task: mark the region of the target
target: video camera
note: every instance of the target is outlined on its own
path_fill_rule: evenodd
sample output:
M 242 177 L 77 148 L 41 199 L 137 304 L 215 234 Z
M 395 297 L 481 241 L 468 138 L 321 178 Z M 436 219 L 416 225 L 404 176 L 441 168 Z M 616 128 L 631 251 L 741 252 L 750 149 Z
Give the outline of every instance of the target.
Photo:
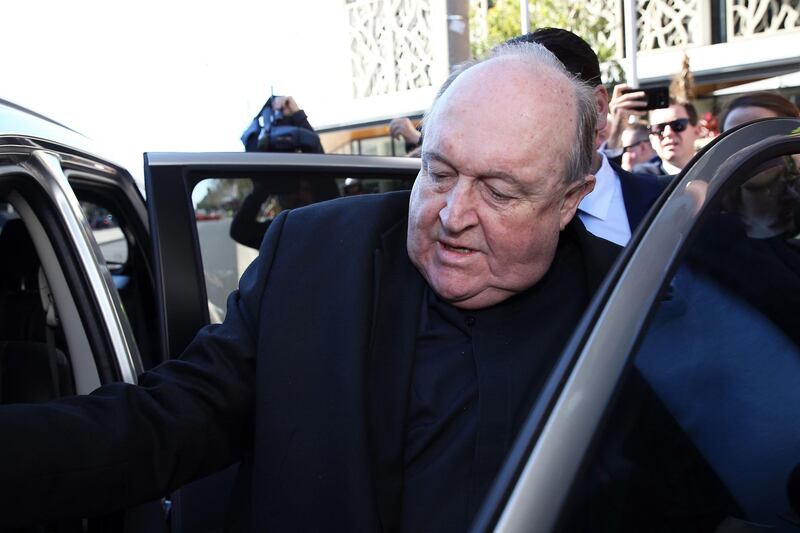
M 312 130 L 291 124 L 290 119 L 284 116 L 280 110 L 273 109 L 272 101 L 275 97 L 271 96 L 242 135 L 241 140 L 245 147 L 245 151 L 323 153 L 323 149 L 318 135 Z

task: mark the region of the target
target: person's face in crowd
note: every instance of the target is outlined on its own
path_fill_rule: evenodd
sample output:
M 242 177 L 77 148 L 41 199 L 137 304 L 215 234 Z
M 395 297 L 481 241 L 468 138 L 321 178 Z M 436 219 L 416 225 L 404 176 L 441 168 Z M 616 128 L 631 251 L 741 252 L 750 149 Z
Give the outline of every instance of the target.
M 635 130 L 625 129 L 621 135 L 621 142 L 623 147 L 622 164 L 623 168 L 630 171 L 635 165 L 647 162 L 655 155 L 654 151 L 647 136 L 642 136 L 641 132 L 636 132 Z
M 800 174 L 798 170 L 800 163 L 800 155 L 778 157 L 766 163 L 750 178 L 734 191 L 726 196 L 723 201 L 726 209 L 739 215 L 743 223 L 747 235 L 752 238 L 762 239 L 797 231 L 795 213 L 800 203 Z
M 651 111 L 650 118 L 651 128 L 660 125 L 661 132 L 650 135 L 651 144 L 661 159 L 681 169 L 688 163 L 695 153 L 695 142 L 700 136 L 700 126 L 688 123 L 688 115 L 683 105 L 673 104 L 668 107 Z
M 738 188 L 735 193 L 726 197 L 725 202 L 728 209 L 739 214 L 744 224 L 747 235 L 752 238 L 768 238 L 791 231 L 796 231 L 795 211 L 800 203 L 800 190 L 798 177 L 799 156 L 789 156 L 773 160 Z M 729 112 L 723 125 L 723 131 L 753 120 L 780 116 L 772 110 L 757 106 L 736 107 Z
M 745 106 L 732 109 L 725 118 L 722 131 L 726 131 L 734 127 L 749 121 L 765 118 L 776 117 L 779 115 L 772 110 L 761 107 L 755 106 Z
M 575 140 L 576 122 L 572 88 L 565 77 L 545 66 L 532 66 L 517 58 L 502 57 L 490 60 L 462 73 L 438 100 L 427 120 L 422 156 L 422 168 L 412 190 L 407 245 L 410 258 L 439 296 L 457 307 L 471 309 L 494 305 L 533 285 L 546 273 L 553 259 L 560 232 L 572 218 L 581 198 L 593 188 L 594 177 L 589 174 L 583 182 L 566 185 L 563 181 L 565 162 Z

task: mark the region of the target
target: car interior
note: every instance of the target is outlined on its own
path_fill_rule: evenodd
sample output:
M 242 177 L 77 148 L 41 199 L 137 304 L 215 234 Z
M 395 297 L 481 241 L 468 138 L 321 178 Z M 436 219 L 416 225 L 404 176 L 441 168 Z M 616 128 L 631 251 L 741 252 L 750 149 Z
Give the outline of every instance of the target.
M 154 281 L 150 258 L 149 235 L 119 187 L 100 184 L 101 180 L 82 173 L 67 171 L 67 175 L 86 219 L 93 231 L 103 259 L 111 275 L 132 330 L 144 369 L 150 369 L 167 358 L 161 351 L 157 336 L 159 330 Z
M 86 333 L 78 317 L 78 313 L 65 277 L 46 232 L 26 199 L 18 191 L 12 191 L 0 199 L 3 206 L 3 219 L 0 234 L 0 305 L 0 399 L 1 403 L 40 402 L 76 393 L 87 393 L 100 385 Z

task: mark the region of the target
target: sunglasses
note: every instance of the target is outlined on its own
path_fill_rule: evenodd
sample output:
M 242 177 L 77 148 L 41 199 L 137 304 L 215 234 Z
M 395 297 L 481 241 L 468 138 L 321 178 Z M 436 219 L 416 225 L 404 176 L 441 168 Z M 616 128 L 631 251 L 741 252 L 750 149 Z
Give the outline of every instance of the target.
M 653 135 L 663 136 L 664 131 L 668 125 L 674 133 L 680 133 L 686 130 L 690 122 L 689 118 L 682 118 L 659 124 L 650 125 L 650 134 Z
M 649 140 L 647 139 L 642 139 L 627 146 L 623 146 L 622 151 L 624 153 L 631 151 L 636 147 L 641 144 L 645 142 L 649 142 Z

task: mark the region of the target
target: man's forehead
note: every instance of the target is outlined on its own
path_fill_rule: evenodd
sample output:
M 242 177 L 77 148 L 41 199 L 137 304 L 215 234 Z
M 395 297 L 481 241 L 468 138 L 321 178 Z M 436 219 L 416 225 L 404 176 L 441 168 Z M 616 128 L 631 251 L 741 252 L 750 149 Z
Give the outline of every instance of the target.
M 564 161 L 573 145 L 576 115 L 574 104 L 574 94 L 567 77 L 552 68 L 519 61 L 491 60 L 463 73 L 445 92 L 437 103 L 426 128 L 423 156 L 426 150 L 434 151 L 448 159 L 460 172 L 472 175 L 480 175 L 499 170 L 527 182 L 543 175 L 561 175 Z
M 668 108 L 658 109 L 651 111 L 650 122 L 652 124 L 657 124 L 673 120 L 677 118 L 688 118 L 688 115 L 683 105 L 677 104 L 672 104 Z
M 633 130 L 623 130 L 622 134 L 621 135 L 623 141 L 632 141 L 636 138 L 637 134 L 637 132 Z M 629 143 L 625 143 L 623 144 L 627 144 Z
M 514 57 L 503 57 L 490 60 L 469 69 L 455 80 L 435 104 L 429 122 L 432 129 L 441 124 L 448 124 L 456 116 L 463 118 L 471 115 L 475 121 L 500 127 L 501 131 L 517 130 L 514 134 L 534 133 L 547 126 L 540 121 L 571 122 L 574 118 L 574 96 L 566 76 L 547 65 L 533 64 Z M 501 121 L 492 121 L 493 117 L 503 117 Z

